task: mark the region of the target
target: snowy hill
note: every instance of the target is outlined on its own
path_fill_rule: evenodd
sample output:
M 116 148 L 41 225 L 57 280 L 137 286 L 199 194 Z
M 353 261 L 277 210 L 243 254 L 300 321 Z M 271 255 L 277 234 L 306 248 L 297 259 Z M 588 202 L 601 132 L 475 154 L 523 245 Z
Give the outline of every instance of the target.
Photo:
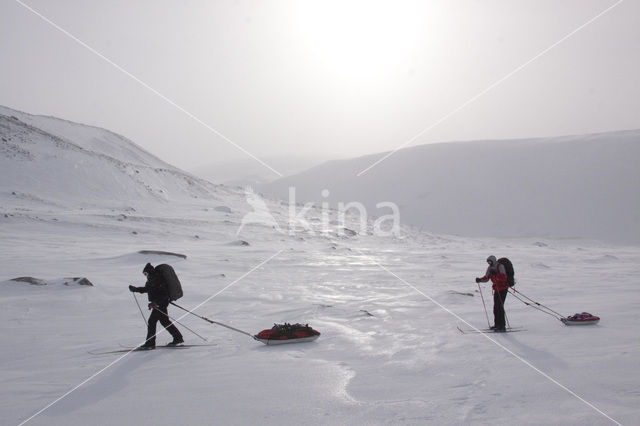
M 305 215 L 307 226 L 288 227 L 292 205 L 200 181 L 166 164 L 122 138 L 104 130 L 2 109 L 0 129 L 2 139 L 0 197 L 0 335 L 1 367 L 0 414 L 3 424 L 128 425 L 218 424 L 222 425 L 379 424 L 633 424 L 637 417 L 640 343 L 633 317 L 637 314 L 640 249 L 589 242 L 548 239 L 486 239 L 437 236 L 406 225 L 394 238 L 375 235 L 371 221 L 361 230 L 355 217 L 336 222 L 335 213 L 311 207 Z M 182 282 L 184 297 L 177 303 L 204 316 L 254 335 L 276 323 L 308 323 L 323 334 L 315 342 L 266 347 L 245 334 L 205 322 L 172 306 L 168 309 L 188 343 L 203 343 L 199 335 L 211 346 L 105 355 L 96 354 L 142 343 L 146 333 L 146 297 L 128 292 L 128 284 L 143 285 L 142 267 L 148 262 L 173 264 Z M 587 310 L 603 318 L 597 326 L 569 327 L 508 295 L 506 309 L 511 326 L 524 326 L 523 332 L 503 334 L 461 334 L 457 328 L 488 326 L 480 291 L 490 300 L 489 286 L 478 287 L 473 278 L 483 273 L 489 253 L 509 256 L 515 264 L 518 290 L 566 315 Z M 170 341 L 159 326 L 158 345 Z M 344 226 L 358 232 L 341 233 Z
M 640 243 L 640 168 L 636 167 L 640 154 L 640 130 L 591 135 L 527 140 L 481 141 L 422 145 L 400 150 L 361 176 L 356 175 L 379 159 L 383 154 L 326 163 L 302 173 L 261 186 L 261 190 L 276 197 L 287 198 L 289 186 L 295 186 L 297 201 L 328 201 L 334 203 L 356 201 L 364 203 L 369 212 L 376 212 L 375 204 L 382 201 L 392 201 L 399 205 L 403 222 L 420 226 L 432 232 L 471 236 L 519 237 L 526 236 L 588 238 L 627 243 Z M 323 189 L 331 190 L 326 199 L 320 196 Z
M 0 165 L 4 176 L 0 184 L 0 192 L 5 196 L 9 194 L 26 202 L 40 202 L 65 206 L 90 208 L 95 206 L 121 208 L 136 208 L 151 200 L 187 199 L 208 196 L 213 186 L 207 182 L 187 174 L 153 156 L 125 138 L 106 130 L 50 117 L 35 116 L 0 106 Z

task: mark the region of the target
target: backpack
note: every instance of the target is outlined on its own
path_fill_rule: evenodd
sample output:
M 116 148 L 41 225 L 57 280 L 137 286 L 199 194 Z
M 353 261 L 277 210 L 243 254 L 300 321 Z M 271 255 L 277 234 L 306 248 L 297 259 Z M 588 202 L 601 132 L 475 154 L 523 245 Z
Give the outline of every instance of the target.
M 498 264 L 500 264 L 504 266 L 506 272 L 507 278 L 507 280 L 509 287 L 513 287 L 515 285 L 514 270 L 512 262 L 507 258 L 506 257 L 498 259 Z
M 162 264 L 155 267 L 155 270 L 160 273 L 166 283 L 170 301 L 175 301 L 182 297 L 183 295 L 181 284 L 172 266 L 166 264 Z

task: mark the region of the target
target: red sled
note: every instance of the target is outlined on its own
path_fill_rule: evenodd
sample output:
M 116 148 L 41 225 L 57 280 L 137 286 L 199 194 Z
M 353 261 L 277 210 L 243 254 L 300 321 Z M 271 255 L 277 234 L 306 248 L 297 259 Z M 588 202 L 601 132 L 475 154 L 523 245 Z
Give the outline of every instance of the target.
M 566 325 L 586 325 L 595 324 L 599 322 L 600 318 L 591 314 L 586 312 L 578 313 L 567 317 L 560 320 Z
M 276 324 L 270 329 L 264 330 L 255 335 L 254 339 L 259 341 L 267 345 L 275 345 L 291 343 L 297 343 L 314 341 L 320 336 L 319 332 L 306 325 L 298 324 L 286 324 Z

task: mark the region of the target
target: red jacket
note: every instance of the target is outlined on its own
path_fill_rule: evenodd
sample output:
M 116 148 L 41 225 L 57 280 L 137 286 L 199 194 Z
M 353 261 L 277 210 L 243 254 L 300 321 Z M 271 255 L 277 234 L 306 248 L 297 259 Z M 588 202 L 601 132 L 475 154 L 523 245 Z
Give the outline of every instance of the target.
M 490 280 L 493 282 L 492 289 L 495 291 L 501 291 L 509 289 L 508 279 L 507 278 L 506 271 L 503 265 L 499 264 L 498 263 L 497 267 L 489 266 L 484 277 L 479 280 L 482 282 L 486 282 Z

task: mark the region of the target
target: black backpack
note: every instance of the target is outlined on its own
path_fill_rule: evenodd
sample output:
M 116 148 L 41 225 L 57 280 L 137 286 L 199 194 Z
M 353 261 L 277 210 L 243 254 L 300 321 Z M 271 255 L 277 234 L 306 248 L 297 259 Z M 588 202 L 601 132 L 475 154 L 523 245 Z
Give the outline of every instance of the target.
M 170 301 L 175 301 L 182 297 L 183 295 L 181 284 L 172 266 L 166 264 L 162 264 L 155 267 L 155 270 L 160 273 L 166 283 Z
M 510 287 L 512 287 L 515 285 L 514 270 L 512 262 L 508 259 L 508 258 L 505 257 L 498 259 L 498 264 L 500 264 L 504 266 L 506 273 L 507 277 L 507 281 Z

